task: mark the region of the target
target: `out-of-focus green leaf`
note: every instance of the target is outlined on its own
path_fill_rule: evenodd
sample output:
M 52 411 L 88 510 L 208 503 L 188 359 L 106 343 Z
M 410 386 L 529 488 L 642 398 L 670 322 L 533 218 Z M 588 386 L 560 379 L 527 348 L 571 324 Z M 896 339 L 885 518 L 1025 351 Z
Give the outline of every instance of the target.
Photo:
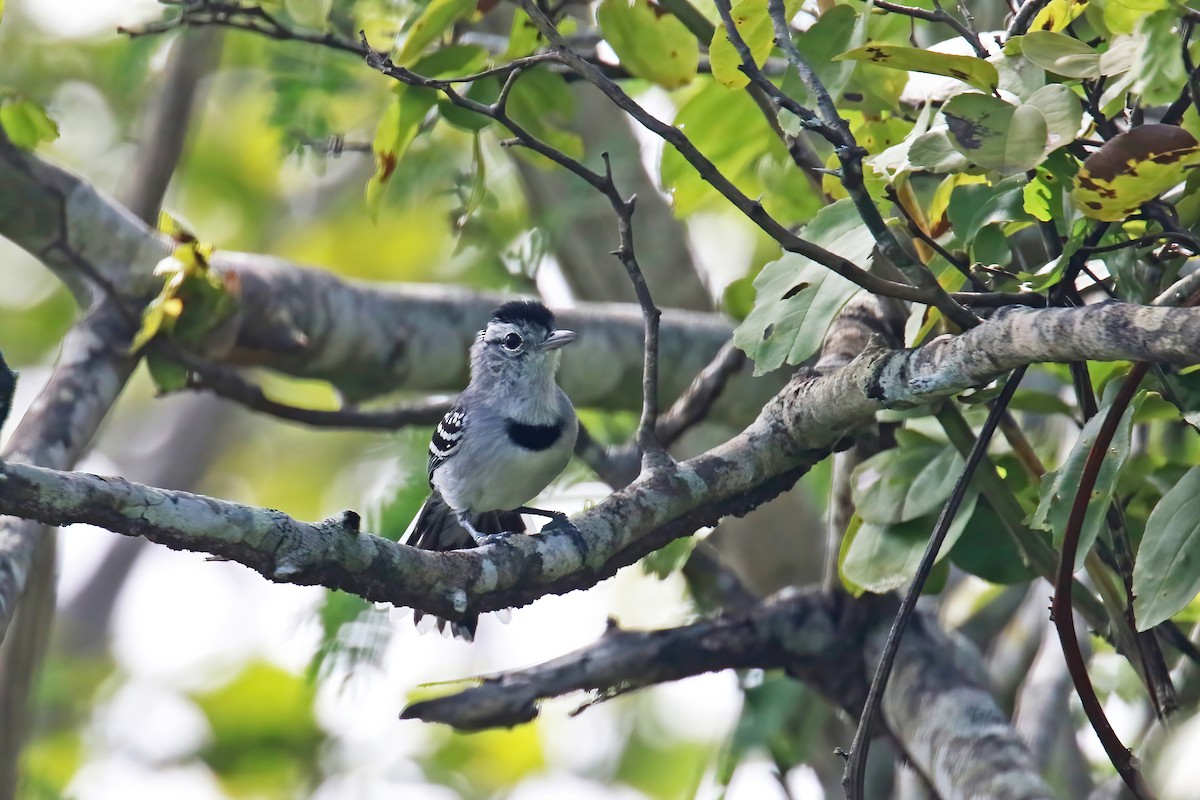
M 545 768 L 546 763 L 537 723 L 531 723 L 504 730 L 490 730 L 467 734 L 455 733 L 444 739 L 423 765 L 432 784 L 453 785 L 468 778 L 472 786 L 471 797 L 491 797 L 511 788 L 523 778 Z
M 1181 21 L 1178 12 L 1173 9 L 1166 9 L 1141 18 L 1137 29 L 1141 39 L 1141 45 L 1131 70 L 1137 76 L 1133 85 L 1133 91 L 1140 95 L 1144 105 L 1153 106 L 1169 104 L 1179 96 L 1181 87 L 1187 84 L 1187 75 L 1179 41 L 1181 35 L 1178 28 Z
M 1170 6 L 1170 0 L 1107 0 L 1104 4 L 1103 22 L 1113 34 L 1125 34 L 1133 32 L 1140 21 L 1149 16 Z
M 393 59 L 400 66 L 412 66 L 428 46 L 436 40 L 457 21 L 469 15 L 476 8 L 477 0 L 431 0 L 410 27 L 403 43 Z
M 43 107 L 24 97 L 9 94 L 0 98 L 0 126 L 9 140 L 18 147 L 27 150 L 32 150 L 42 143 L 55 141 L 59 135 L 57 124 L 49 116 Z
M 985 92 L 995 91 L 999 82 L 999 76 L 994 65 L 985 60 L 969 56 L 952 55 L 908 46 L 873 42 L 837 56 L 835 60 L 845 60 L 864 61 L 898 70 L 940 75 L 958 79 Z
M 1113 222 L 1122 220 L 1135 212 L 1143 204 L 1184 180 L 1188 171 L 1200 164 L 1200 143 L 1182 127 L 1159 124 L 1150 124 L 1136 127 L 1109 140 L 1086 159 L 1076 178 L 1072 200 L 1088 218 Z
M 372 146 L 375 157 L 376 168 L 366 187 L 366 202 L 371 218 L 377 220 L 385 191 L 398 163 L 413 142 L 424 118 L 437 101 L 437 93 L 430 89 L 398 83 L 393 90 L 393 99 L 378 125 Z
M 1031 527 L 1052 532 L 1055 548 L 1061 548 L 1068 518 L 1077 493 L 1086 460 L 1107 414 L 1107 405 L 1087 422 L 1063 465 L 1053 473 L 1048 473 L 1042 480 L 1039 504 L 1030 521 Z M 1105 522 L 1107 511 L 1112 500 L 1121 468 L 1129 455 L 1133 417 L 1145 396 L 1141 392 L 1123 415 L 1107 451 L 1089 500 L 1073 568 L 1078 570 Z
M 755 294 L 752 277 L 744 277 L 732 281 L 726 288 L 722 296 L 722 305 L 724 312 L 734 319 L 740 321 L 744 320 L 753 309 Z
M 201 756 L 220 778 L 225 789 L 234 794 L 252 796 L 272 786 L 276 790 L 291 785 L 297 788 L 305 784 L 323 736 L 315 722 L 312 705 L 316 688 L 306 680 L 271 665 L 259 662 L 250 664 L 234 679 L 220 688 L 194 695 L 193 699 L 208 719 L 214 737 Z
M 955 449 L 947 445 L 926 440 L 889 449 L 871 457 L 854 469 L 851 479 L 851 489 L 856 511 L 867 522 L 882 524 L 905 522 L 930 514 L 949 497 L 962 466 L 962 458 Z
M 762 676 L 761 682 L 744 688 L 744 703 L 736 725 L 718 760 L 715 779 L 720 786 L 728 787 L 738 766 L 747 756 L 761 749 L 769 753 L 781 773 L 786 773 L 790 767 L 804 762 L 809 756 L 829 715 L 829 707 L 814 696 L 813 691 L 801 682 L 779 673 L 771 672 Z
M 1029 33 L 1019 39 L 1021 53 L 1032 62 L 1048 71 L 1071 78 L 1095 78 L 1100 76 L 1100 53 L 1089 45 L 1065 34 L 1044 30 Z
M 734 332 L 734 343 L 755 361 L 755 374 L 763 374 L 779 367 L 784 363 L 797 364 L 817 351 L 833 318 L 859 289 L 856 285 L 805 257 L 786 252 L 780 259 L 767 265 L 754 280 L 756 295 L 754 310 Z M 860 265 L 866 265 L 875 242 L 850 200 L 842 200 L 821 210 L 803 230 L 804 237 Z
M 665 579 L 679 570 L 687 561 L 698 540 L 694 537 L 686 537 L 675 540 L 644 557 L 641 562 L 644 571 L 660 579 Z
M 678 18 L 651 4 L 646 0 L 603 0 L 597 10 L 597 20 L 605 39 L 613 49 L 622 64 L 631 74 L 671 89 L 685 85 L 696 76 L 699 59 L 699 45 L 695 37 Z
M 582 158 L 584 149 L 581 137 L 563 128 L 575 116 L 575 96 L 562 76 L 546 70 L 537 70 L 523 74 L 510 91 L 507 107 L 510 116 L 536 137 L 574 158 Z M 543 166 L 549 165 L 541 156 L 531 154 L 526 148 L 518 148 L 516 152 L 531 158 L 533 163 Z
M 731 16 L 738 32 L 749 49 L 755 64 L 761 67 L 773 48 L 774 36 L 773 25 L 767 10 L 767 0 L 734 0 L 731 6 Z M 742 62 L 723 25 L 718 25 L 709 46 L 709 56 L 713 76 L 726 88 L 741 89 L 747 85 L 749 79 L 740 69 Z
M 523 9 L 517 8 L 514 11 L 512 24 L 506 49 L 499 61 L 509 61 L 532 54 L 537 48 L 540 35 L 536 26 Z
M 936 516 L 930 515 L 903 522 L 882 524 L 863 521 L 855 532 L 840 567 L 842 574 L 856 585 L 873 593 L 886 593 L 907 585 L 913 579 L 936 522 Z M 939 562 L 949 554 L 967 526 L 974 512 L 978 496 L 978 491 L 969 491 L 950 526 L 937 558 Z
M 1012 539 L 1004 529 L 1004 524 L 986 502 L 982 500 L 977 503 L 969 522 L 949 554 L 952 563 L 967 572 L 995 584 L 1010 585 L 1025 582 L 1036 576 L 1036 572 L 1024 562 Z
M 1189 604 L 1200 592 L 1200 466 L 1188 471 L 1179 482 L 1164 495 L 1150 514 L 1134 566 L 1134 609 L 1138 630 L 1147 630 L 1169 619 Z

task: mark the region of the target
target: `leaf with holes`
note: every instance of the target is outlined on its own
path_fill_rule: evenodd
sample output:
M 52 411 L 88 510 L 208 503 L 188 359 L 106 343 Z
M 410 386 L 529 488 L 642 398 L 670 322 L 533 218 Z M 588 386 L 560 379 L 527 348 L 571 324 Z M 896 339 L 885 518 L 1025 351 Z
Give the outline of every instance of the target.
M 1067 459 L 1058 470 L 1043 477 L 1041 487 L 1039 504 L 1030 521 L 1031 527 L 1051 532 L 1055 547 L 1061 549 L 1068 519 L 1078 491 L 1086 460 L 1108 412 L 1107 405 L 1086 423 Z M 1101 465 L 1090 497 L 1080 536 L 1073 569 L 1078 570 L 1099 534 L 1115 491 L 1120 470 L 1129 455 L 1133 417 L 1145 396 L 1141 392 L 1130 405 L 1121 419 Z
M 1200 591 L 1200 466 L 1188 471 L 1156 504 L 1148 519 L 1133 572 L 1134 608 L 1138 630 L 1147 630 L 1169 619 L 1185 607 Z
M 1200 144 L 1193 135 L 1180 127 L 1161 124 L 1141 125 L 1112 138 L 1087 158 L 1078 173 L 1071 196 L 1076 206 L 1089 218 L 1112 222 L 1120 221 L 1134 213 L 1145 203 L 1185 180 L 1189 172 L 1200 163 Z
M 597 10 L 597 20 L 605 39 L 617 55 L 621 63 L 632 75 L 649 80 L 669 89 L 677 88 L 690 82 L 696 75 L 699 58 L 699 45 L 695 37 L 677 17 L 647 0 L 603 0 Z
M 985 92 L 993 92 L 1000 82 L 996 67 L 987 61 L 976 57 L 946 54 L 912 47 L 876 42 L 872 42 L 837 56 L 834 60 L 863 61 L 899 70 L 940 75 L 957 79 Z
M 784 363 L 798 364 L 817 352 L 833 319 L 859 290 L 858 286 L 804 256 L 786 252 L 781 258 L 765 266 L 754 281 L 756 296 L 754 309 L 734 332 L 734 343 L 754 361 L 756 376 L 776 369 Z M 874 240 L 851 201 L 842 200 L 822 209 L 801 232 L 805 238 L 861 266 L 866 266 L 874 246 Z

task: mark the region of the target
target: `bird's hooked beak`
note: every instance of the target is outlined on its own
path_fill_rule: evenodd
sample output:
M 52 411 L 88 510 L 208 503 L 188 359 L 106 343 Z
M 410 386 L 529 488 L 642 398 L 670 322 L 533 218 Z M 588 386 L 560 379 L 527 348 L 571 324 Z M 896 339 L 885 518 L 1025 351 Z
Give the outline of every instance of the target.
M 569 330 L 560 329 L 553 332 L 545 341 L 542 345 L 542 349 L 547 350 L 553 350 L 561 348 L 573 341 L 577 338 L 577 334 Z

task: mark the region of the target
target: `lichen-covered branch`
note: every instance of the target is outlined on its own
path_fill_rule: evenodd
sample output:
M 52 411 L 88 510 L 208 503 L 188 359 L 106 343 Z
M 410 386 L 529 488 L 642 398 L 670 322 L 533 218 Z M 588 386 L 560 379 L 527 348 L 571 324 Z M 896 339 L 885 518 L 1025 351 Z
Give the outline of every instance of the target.
M 472 550 L 438 554 L 401 546 L 366 533 L 341 518 L 316 524 L 299 522 L 280 512 L 143 486 L 118 479 L 51 471 L 11 463 L 3 465 L 0 512 L 56 524 L 87 522 L 175 547 L 212 553 L 247 565 L 274 581 L 333 586 L 373 600 L 414 607 L 447 618 L 524 604 L 543 595 L 587 587 L 671 540 L 753 508 L 787 488 L 846 435 L 873 422 L 877 410 L 921 404 L 986 382 L 1019 364 L 1047 360 L 1142 360 L 1183 364 L 1195 362 L 1200 351 L 1200 310 L 1155 308 L 1113 303 L 1083 308 L 1007 310 L 965 335 L 941 338 L 916 350 L 870 349 L 842 369 L 818 378 L 801 371 L 762 411 L 757 420 L 731 440 L 668 471 L 651 471 L 573 520 L 579 532 L 560 530 L 535 536 L 516 536 Z
M 857 714 L 866 690 L 867 675 L 896 607 L 894 598 L 871 596 L 856 600 L 812 590 L 789 590 L 754 607 L 669 630 L 634 631 L 611 628 L 596 642 L 548 662 L 486 678 L 481 685 L 445 697 L 414 703 L 401 716 L 448 724 L 463 730 L 515 725 L 536 717 L 538 700 L 579 691 L 597 692 L 601 697 L 706 672 L 729 668 L 781 668 L 800 678 L 850 714 Z M 1053 796 L 1039 775 L 1033 756 L 986 691 L 956 660 L 956 647 L 927 615 L 918 614 L 897 658 L 894 678 L 885 695 L 885 715 L 889 733 L 914 765 L 945 800 L 982 797 L 1039 800 Z
M 477 330 L 503 296 L 451 287 L 358 283 L 276 258 L 218 250 L 212 261 L 217 269 L 238 275 L 245 307 L 257 310 L 243 316 L 230 362 L 237 365 L 260 365 L 292 375 L 330 381 L 351 401 L 395 391 L 444 392 L 460 390 L 467 380 L 467 349 Z M 109 286 L 134 308 L 162 282 L 151 271 L 170 252 L 169 243 L 112 200 L 79 178 L 0 140 L 0 233 L 39 258 L 85 300 L 91 286 Z M 561 382 L 577 406 L 632 410 L 640 408 L 644 328 L 636 306 L 585 303 L 559 314 L 564 324 L 581 334 L 561 372 Z M 721 315 L 665 310 L 661 319 L 660 384 L 664 401 L 678 397 L 730 337 L 730 325 Z M 714 418 L 746 424 L 782 385 L 781 377 L 751 379 L 749 368 L 741 370 L 712 411 Z

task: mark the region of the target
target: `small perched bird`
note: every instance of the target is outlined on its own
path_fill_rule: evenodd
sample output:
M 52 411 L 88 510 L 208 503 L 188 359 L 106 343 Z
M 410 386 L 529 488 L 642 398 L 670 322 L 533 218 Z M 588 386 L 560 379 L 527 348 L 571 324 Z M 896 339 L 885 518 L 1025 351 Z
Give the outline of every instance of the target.
M 525 531 L 521 513 L 563 519 L 566 515 L 525 506 L 567 467 L 579 428 L 574 408 L 555 380 L 562 347 L 577 338 L 573 331 L 555 329 L 553 312 L 537 301 L 521 300 L 501 304 L 470 349 L 471 382 L 439 423 L 430 441 L 427 468 L 431 493 L 406 533 L 405 544 L 436 551 L 463 549 L 484 543 L 489 536 Z M 477 616 L 449 623 L 454 635 L 473 640 Z M 438 627 L 444 630 L 447 620 L 439 620 Z

